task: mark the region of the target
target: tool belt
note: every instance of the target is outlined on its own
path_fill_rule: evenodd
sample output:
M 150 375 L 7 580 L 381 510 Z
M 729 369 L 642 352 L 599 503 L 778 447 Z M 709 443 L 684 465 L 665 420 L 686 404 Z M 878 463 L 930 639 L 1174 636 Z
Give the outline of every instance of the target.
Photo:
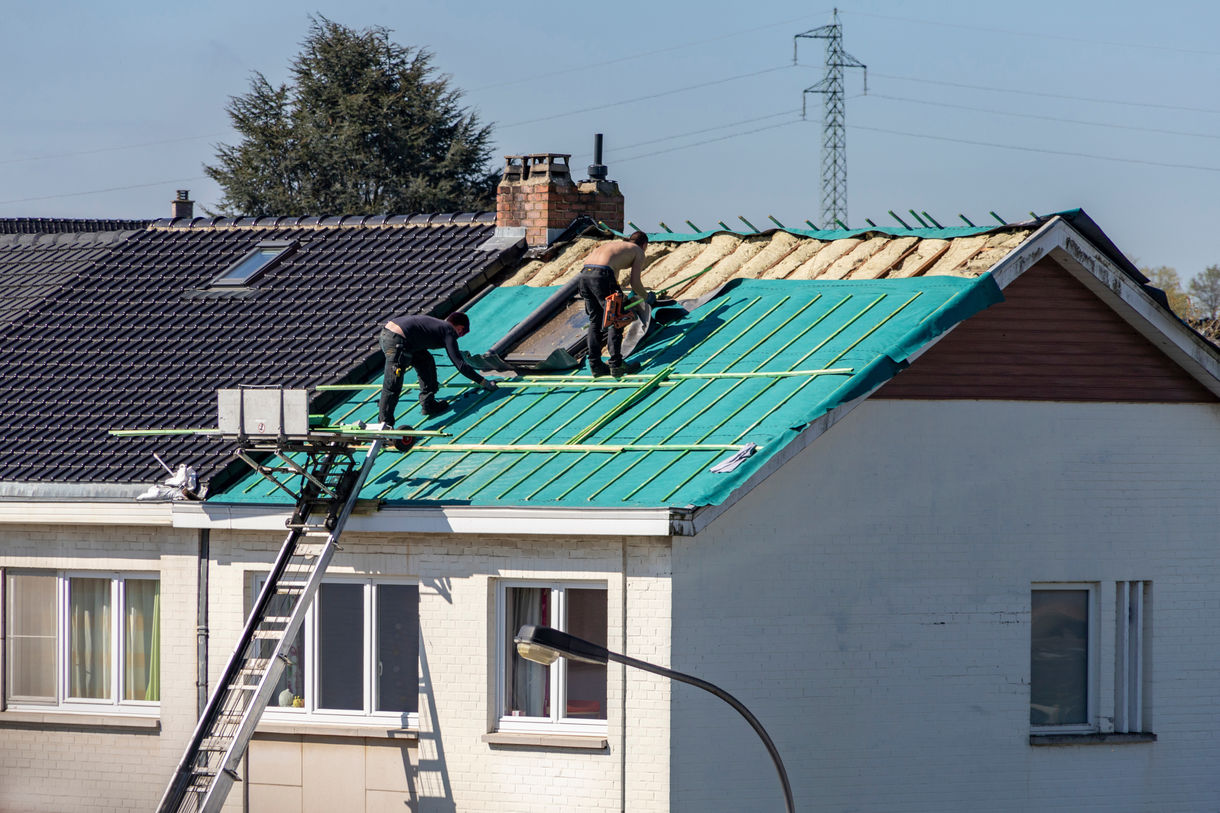
M 604 301 L 603 328 L 612 328 L 623 329 L 636 318 L 634 314 L 626 308 L 626 298 L 622 292 L 614 292 L 606 296 Z

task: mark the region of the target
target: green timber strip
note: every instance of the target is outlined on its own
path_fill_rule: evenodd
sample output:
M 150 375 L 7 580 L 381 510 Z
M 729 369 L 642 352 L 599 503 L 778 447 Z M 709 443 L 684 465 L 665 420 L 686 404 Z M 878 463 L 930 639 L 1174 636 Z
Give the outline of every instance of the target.
M 742 306 L 740 310 L 727 318 L 707 336 L 702 339 L 700 343 L 704 345 L 708 342 L 737 318 L 761 301 L 762 297 L 754 297 Z M 663 352 L 680 341 L 684 336 L 683 331 L 678 330 L 670 340 L 652 349 L 653 351 L 648 357 L 648 363 L 661 356 Z M 728 309 L 729 305 L 725 304 L 719 306 L 705 318 L 717 318 L 722 310 Z M 702 363 L 699 368 L 703 367 Z
M 644 399 L 664 381 L 673 371 L 672 365 L 662 370 L 641 386 L 637 390 L 608 412 L 581 431 L 568 442 L 571 444 L 579 444 L 602 428 L 613 420 Z
M 912 296 L 880 322 L 829 361 L 828 364 L 834 364 L 866 339 L 883 325 L 891 320 L 923 294 L 919 292 Z M 794 390 L 738 435 L 739 439 L 759 425 L 764 420 L 779 409 L 802 390 L 809 383 L 805 381 Z
M 854 341 L 846 348 L 828 361 L 828 365 L 833 364 L 864 341 L 869 336 L 916 300 L 923 292 L 919 292 L 913 295 L 896 309 Z M 803 363 L 814 353 L 852 324 L 856 322 L 883 300 L 886 295 L 881 295 L 871 302 L 838 330 L 799 360 L 797 364 Z M 805 388 L 812 379 L 808 379 L 799 385 L 770 409 L 764 415 L 738 434 L 735 440 L 740 440 L 757 426 L 768 416 L 773 414 Z M 698 475 L 701 469 L 696 468 L 692 473 L 665 495 L 662 499 L 667 500 L 675 493 Z M 743 410 L 769 390 L 775 381 L 771 381 L 758 392 L 739 407 L 739 411 Z M 705 440 L 711 433 L 700 436 L 699 441 Z
M 623 452 L 680 451 L 740 451 L 742 444 L 567 444 L 509 444 L 477 443 L 467 444 L 455 443 L 453 444 L 429 444 L 420 448 L 425 451 L 436 452 L 494 453 L 507 452 L 530 453 L 598 453 L 615 454 Z
M 885 299 L 885 294 L 877 297 L 799 359 L 796 364 L 802 364 L 831 341 L 842 333 Z M 738 414 L 743 411 L 763 394 L 768 391 L 776 381 L 772 380 L 745 402 L 739 405 L 734 415 Z M 689 476 L 668 492 L 662 499 L 667 500 L 700 473 L 702 467 L 695 467 Z M 805 387 L 812 379 L 808 379 L 796 387 L 790 395 L 782 400 L 781 404 L 785 403 L 794 395 Z M 758 425 L 757 420 L 737 436 L 738 440 Z M 827 364 L 832 364 L 844 354 L 840 353 Z M 711 433 L 710 431 L 699 438 L 700 441 L 706 439 Z M 730 392 L 742 382 L 737 382 L 730 388 Z M 849 347 L 857 346 L 863 337 L 855 342 Z M 778 406 L 768 411 L 771 415 Z M 875 327 L 864 335 L 872 334 Z M 895 311 L 886 321 L 899 311 Z
M 494 415 L 509 404 L 512 399 L 506 398 L 493 408 L 489 410 L 456 436 L 455 441 L 465 436 L 486 420 Z M 406 479 L 410 479 L 417 471 L 433 462 L 437 457 L 439 453 L 433 452 L 426 457 L 422 462 L 413 469 Z M 399 485 L 395 483 L 378 494 L 376 498 L 381 499 Z M 435 480 L 439 479 L 439 475 L 428 479 L 417 491 L 432 485 Z M 396 466 L 398 461 L 396 461 L 386 468 L 383 473 Z
M 423 483 L 406 497 L 409 501 L 425 489 L 434 486 L 436 481 L 443 479 L 446 474 L 457 466 L 466 458 L 468 454 L 462 454 L 439 472 L 429 477 L 427 482 Z M 474 448 L 460 449 L 444 449 L 448 444 L 439 444 L 435 446 L 431 445 L 423 447 L 422 451 L 433 451 L 430 457 L 424 461 L 424 465 L 430 464 L 444 451 L 469 453 Z M 463 437 L 488 418 L 513 401 L 512 397 L 501 399 L 501 403 L 487 414 L 482 416 L 458 436 Z M 508 421 L 513 420 L 529 408 L 528 404 L 515 416 Z M 469 447 L 476 447 L 481 444 L 464 444 Z
M 578 391 L 570 395 L 570 396 L 509 441 L 510 444 L 515 444 L 535 430 L 539 426 L 553 417 L 555 413 L 559 411 L 582 393 Z M 468 479 L 491 462 L 492 458 L 486 458 L 467 474 L 465 479 Z M 456 481 L 435 495 L 438 500 L 457 486 L 458 482 Z M 472 453 L 466 453 L 460 458 L 459 462 L 466 459 Z
M 146 436 L 198 435 L 207 436 L 220 436 L 220 429 L 145 429 L 115 430 L 108 430 L 109 435 L 121 437 Z
M 542 461 L 498 495 L 495 499 L 500 499 L 553 460 L 559 452 L 552 452 L 547 458 Z M 587 410 L 583 410 L 570 417 L 552 431 L 546 438 L 548 440 L 554 437 L 564 430 L 574 421 L 585 414 Z M 501 473 L 501 477 L 515 467 L 520 462 L 525 459 L 526 455 L 518 455 Z M 472 497 L 490 484 L 490 482 L 471 493 L 468 497 Z
M 510 388 L 544 388 L 581 387 L 601 389 L 637 387 L 638 383 L 630 380 L 601 378 L 595 379 L 591 377 L 587 380 L 583 378 L 562 378 L 551 376 L 540 376 L 500 380 L 496 378 L 497 387 Z M 356 384 L 351 385 L 318 385 L 317 390 L 341 390 L 360 391 L 370 389 L 380 389 L 380 384 Z M 460 382 L 455 385 L 444 385 L 448 387 L 460 387 L 467 389 L 475 386 L 472 382 L 467 387 Z M 417 385 L 404 385 L 404 389 L 419 389 Z M 628 378 L 639 378 L 642 376 L 632 376 Z
M 846 296 L 834 305 L 823 314 L 812 322 L 755 366 L 756 371 L 763 367 L 785 352 L 804 337 L 808 333 L 817 327 L 851 299 L 850 295 Z M 662 440 L 667 440 L 684 430 L 700 416 L 696 415 L 675 429 Z M 622 499 L 626 500 L 633 496 L 652 480 L 655 476 L 640 484 Z M 741 411 L 737 410 L 718 424 L 712 431 L 719 430 L 728 421 Z M 756 343 L 750 349 L 741 355 L 730 365 L 738 363 L 760 345 Z M 708 381 L 692 396 L 697 395 L 710 385 L 712 381 Z M 743 379 L 733 384 L 727 392 L 730 392 L 745 380 Z M 601 493 L 605 486 L 604 486 L 587 499 L 591 499 Z M 793 319 L 805 311 L 804 306 L 794 314 Z M 628 469 L 633 468 L 636 463 L 641 462 L 644 458 L 642 457 Z M 808 355 L 800 360 L 798 364 L 804 361 Z

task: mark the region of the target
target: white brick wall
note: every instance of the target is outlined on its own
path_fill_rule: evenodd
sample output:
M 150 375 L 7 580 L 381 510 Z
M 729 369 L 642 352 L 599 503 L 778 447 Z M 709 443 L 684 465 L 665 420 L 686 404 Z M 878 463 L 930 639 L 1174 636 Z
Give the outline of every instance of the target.
M 673 666 L 717 683 L 747 704 L 775 739 L 792 779 L 798 809 L 829 811 L 1211 811 L 1220 799 L 1217 680 L 1220 669 L 1220 550 L 1216 545 L 1220 516 L 1220 408 L 1212 406 L 967 402 L 867 401 L 699 536 L 674 541 Z M 1152 580 L 1150 704 L 1156 743 L 1031 748 L 1029 736 L 1029 595 L 1032 582 L 1063 580 L 1111 583 L 1129 579 Z M 760 741 L 726 704 L 689 686 L 674 689 L 673 810 L 690 811 L 774 809 L 780 805 L 779 781 Z M 1112 606 L 1102 623 L 1113 628 Z
M 150 527 L 133 527 L 0 525 L 0 567 L 66 570 L 141 571 L 161 574 L 162 671 L 161 732 L 123 733 L 104 727 L 69 727 L 45 728 L 6 721 L 0 713 L 0 811 L 127 811 L 154 807 L 195 721 L 196 532 Z
M 607 752 L 485 744 L 481 738 L 495 726 L 495 579 L 593 580 L 607 585 L 609 648 L 651 660 L 668 662 L 669 548 L 667 539 L 467 538 L 463 537 L 347 534 L 328 572 L 418 578 L 420 590 L 421 660 L 420 735 L 408 758 L 418 769 L 408 777 L 401 761 L 381 760 L 376 771 L 328 770 L 326 761 L 314 761 L 314 770 L 302 772 L 299 786 L 283 779 L 261 781 L 255 760 L 250 778 L 252 798 L 275 799 L 276 810 L 312 810 L 311 802 L 340 782 L 349 792 L 363 791 L 367 810 L 411 800 L 421 810 L 553 811 L 560 799 L 564 810 L 620 810 L 660 811 L 668 809 L 668 682 L 638 671 L 627 675 L 627 726 L 622 725 L 623 668 L 609 668 Z M 212 680 L 217 680 L 242 624 L 240 598 L 248 593 L 252 572 L 264 572 L 281 539 L 274 534 L 213 532 L 212 553 L 217 564 L 212 573 Z M 366 741 L 352 740 L 344 752 L 366 760 Z M 302 761 L 318 746 L 306 738 L 300 752 Z M 226 809 L 236 810 L 240 788 L 235 787 Z M 409 786 L 399 791 L 383 790 L 397 781 Z M 627 593 L 626 626 L 622 624 L 624 588 Z M 251 751 L 254 761 L 263 743 L 256 740 Z

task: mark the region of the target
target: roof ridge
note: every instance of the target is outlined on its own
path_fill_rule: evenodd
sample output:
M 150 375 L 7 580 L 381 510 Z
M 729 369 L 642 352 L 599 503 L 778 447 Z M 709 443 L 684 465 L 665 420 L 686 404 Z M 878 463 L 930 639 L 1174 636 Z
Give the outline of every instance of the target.
M 147 228 L 151 230 L 267 230 L 289 228 L 325 229 L 350 228 L 404 228 L 428 226 L 468 225 L 486 225 L 495 223 L 495 212 L 482 211 L 476 212 L 400 215 L 281 216 L 251 217 L 223 217 L 163 218 L 150 222 Z

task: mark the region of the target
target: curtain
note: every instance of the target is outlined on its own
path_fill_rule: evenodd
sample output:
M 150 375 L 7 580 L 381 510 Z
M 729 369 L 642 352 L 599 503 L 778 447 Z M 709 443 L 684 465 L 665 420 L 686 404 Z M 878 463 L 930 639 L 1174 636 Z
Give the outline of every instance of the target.
M 549 623 L 549 610 L 550 590 L 545 588 L 508 588 L 506 597 L 507 609 L 506 639 L 509 655 L 505 714 L 516 716 L 549 717 L 549 681 L 551 668 L 523 659 L 516 651 L 513 639 L 518 630 L 525 624 L 545 625 Z
M 154 580 L 139 580 L 129 579 L 124 582 L 125 603 L 124 614 L 124 661 L 123 668 L 124 700 L 158 701 L 159 696 L 159 583 Z
M 74 578 L 69 580 L 69 616 L 70 620 L 69 641 L 69 696 L 74 698 L 106 699 L 111 696 L 110 676 L 112 655 L 110 634 L 111 584 L 110 579 Z

